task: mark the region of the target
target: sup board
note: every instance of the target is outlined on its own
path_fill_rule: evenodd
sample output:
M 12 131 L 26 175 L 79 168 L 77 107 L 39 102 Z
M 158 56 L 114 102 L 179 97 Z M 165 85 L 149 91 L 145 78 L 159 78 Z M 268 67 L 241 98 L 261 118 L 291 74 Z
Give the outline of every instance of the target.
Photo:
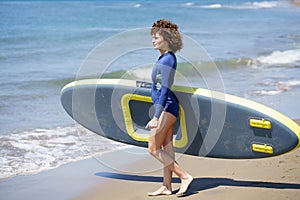
M 178 99 L 180 104 L 179 115 L 174 127 L 174 137 L 173 142 L 175 152 L 197 156 L 201 156 L 217 158 L 242 159 L 262 158 L 280 155 L 296 149 L 300 146 L 300 128 L 295 122 L 284 115 L 264 105 L 235 96 L 218 92 L 213 93 L 207 89 L 178 86 L 173 86 L 172 90 Z M 142 147 L 148 147 L 149 130 L 144 127 L 152 117 L 154 112 L 151 97 L 151 83 L 130 80 L 116 79 L 85 79 L 72 82 L 66 85 L 61 91 L 61 103 L 66 112 L 77 122 L 91 131 L 102 136 L 119 142 Z

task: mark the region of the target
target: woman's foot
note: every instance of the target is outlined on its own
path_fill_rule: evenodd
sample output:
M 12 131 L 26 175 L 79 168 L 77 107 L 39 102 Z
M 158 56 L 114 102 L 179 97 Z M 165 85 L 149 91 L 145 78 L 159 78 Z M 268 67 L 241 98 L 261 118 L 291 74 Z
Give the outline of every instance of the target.
M 181 180 L 181 185 L 180 190 L 175 194 L 178 195 L 179 195 L 179 196 L 184 194 L 187 190 L 189 186 L 193 180 L 193 177 L 192 176 L 188 174 L 186 177 Z
M 163 186 L 154 192 L 148 193 L 148 196 L 152 196 L 165 195 L 171 195 L 172 193 L 172 191 L 168 190 L 166 186 Z

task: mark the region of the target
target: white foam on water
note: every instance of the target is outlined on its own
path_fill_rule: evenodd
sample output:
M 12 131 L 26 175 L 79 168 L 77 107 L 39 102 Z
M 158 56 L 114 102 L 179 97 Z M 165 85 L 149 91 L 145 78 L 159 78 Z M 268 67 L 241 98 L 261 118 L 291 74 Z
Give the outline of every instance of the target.
M 256 9 L 263 8 L 272 8 L 277 7 L 279 2 L 277 1 L 264 1 L 260 2 L 252 2 L 247 4 L 249 5 Z
M 198 5 L 192 2 L 188 2 L 183 5 L 186 6 L 205 9 L 217 9 L 221 8 L 228 9 L 242 10 L 261 9 L 270 9 L 280 7 L 285 7 L 289 4 L 284 2 L 278 1 L 259 1 L 257 2 L 251 2 L 235 3 L 221 4 L 217 3 L 211 4 Z
M 260 2 L 246 2 L 242 4 L 232 5 L 223 6 L 230 9 L 261 9 L 267 9 L 274 8 L 282 6 L 282 4 L 280 2 L 276 1 L 262 1 Z
M 192 2 L 188 2 L 183 5 L 187 6 L 192 6 L 196 3 Z
M 277 81 L 279 82 L 271 81 L 265 82 L 264 85 L 268 87 L 272 88 L 274 89 L 268 89 L 270 90 L 264 89 L 250 92 L 250 94 L 257 96 L 258 96 L 277 95 L 282 93 L 287 92 L 293 89 L 293 88 L 300 87 L 300 80 L 289 80 L 285 81 Z
M 208 4 L 210 5 L 206 5 L 198 6 L 201 8 L 214 9 L 218 8 L 222 8 L 222 5 L 220 4 Z
M 138 8 L 142 6 L 142 5 L 138 3 L 133 6 L 134 8 Z
M 0 151 L 1 155 L 0 160 L 0 179 L 6 178 L 17 175 L 33 174 L 58 167 L 63 164 L 80 160 L 94 156 L 104 152 L 115 150 L 119 148 L 124 148 L 125 145 L 115 142 L 109 140 L 92 133 L 76 124 L 75 126 L 63 127 L 59 127 L 52 129 L 37 129 L 5 135 L 0 137 Z
M 258 57 L 257 60 L 260 64 L 274 65 L 293 64 L 300 61 L 300 49 L 292 49 L 294 50 L 279 51 L 275 51 L 270 54 L 271 55 L 262 56 Z

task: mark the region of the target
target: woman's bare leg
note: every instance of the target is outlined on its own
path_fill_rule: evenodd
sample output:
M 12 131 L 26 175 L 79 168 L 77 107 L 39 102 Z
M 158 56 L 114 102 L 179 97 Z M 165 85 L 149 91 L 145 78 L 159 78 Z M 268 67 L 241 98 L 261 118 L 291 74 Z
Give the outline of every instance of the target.
M 163 148 L 170 157 L 174 160 L 175 160 L 175 156 L 173 146 L 173 139 L 174 127 L 172 126 L 169 130 L 166 137 L 165 142 L 164 140 Z M 169 166 L 164 166 L 163 175 L 164 175 L 163 180 L 164 183 L 162 184 L 168 188 L 168 190 L 172 191 L 172 176 L 173 172 L 167 167 Z
M 169 129 L 173 127 L 176 120 L 176 119 L 172 114 L 165 112 L 163 112 L 159 120 L 159 127 L 151 129 L 150 134 L 148 146 L 148 150 L 150 154 L 154 156 L 157 159 L 164 164 L 164 167 L 166 167 L 171 171 L 175 173 L 181 180 L 181 186 L 179 191 L 177 194 L 181 194 L 185 193 L 190 183 L 192 182 L 193 178 L 179 166 L 174 157 L 169 155 L 165 150 L 161 148 L 166 138 L 169 131 Z
M 164 166 L 163 171 L 163 186 L 157 190 L 151 193 L 148 193 L 149 196 L 165 195 L 169 195 L 172 194 L 172 185 L 171 187 L 172 181 L 172 176 L 173 172 L 166 166 Z M 172 141 L 173 133 L 173 131 L 171 135 L 170 133 L 173 129 L 173 126 L 171 126 L 171 127 L 167 134 L 166 135 L 162 145 L 161 144 L 161 149 L 162 149 L 171 157 L 175 157 L 171 154 L 174 154 L 174 150 L 172 153 L 173 147 L 173 145 L 169 145 L 174 141 Z M 153 142 L 149 141 L 149 150 L 152 143 Z M 155 135 L 157 133 L 151 133 L 151 135 Z

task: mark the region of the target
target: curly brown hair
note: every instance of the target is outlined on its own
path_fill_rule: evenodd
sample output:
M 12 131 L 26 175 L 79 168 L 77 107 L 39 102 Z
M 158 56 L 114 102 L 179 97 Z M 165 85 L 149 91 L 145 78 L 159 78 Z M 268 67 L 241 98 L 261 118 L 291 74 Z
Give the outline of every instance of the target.
M 162 36 L 168 43 L 170 50 L 175 53 L 176 52 L 182 49 L 183 46 L 182 39 L 180 32 L 178 30 L 178 26 L 170 21 L 170 20 L 165 19 L 161 19 L 153 23 L 150 34 L 152 35 L 156 33 L 158 33 L 162 35 Z

